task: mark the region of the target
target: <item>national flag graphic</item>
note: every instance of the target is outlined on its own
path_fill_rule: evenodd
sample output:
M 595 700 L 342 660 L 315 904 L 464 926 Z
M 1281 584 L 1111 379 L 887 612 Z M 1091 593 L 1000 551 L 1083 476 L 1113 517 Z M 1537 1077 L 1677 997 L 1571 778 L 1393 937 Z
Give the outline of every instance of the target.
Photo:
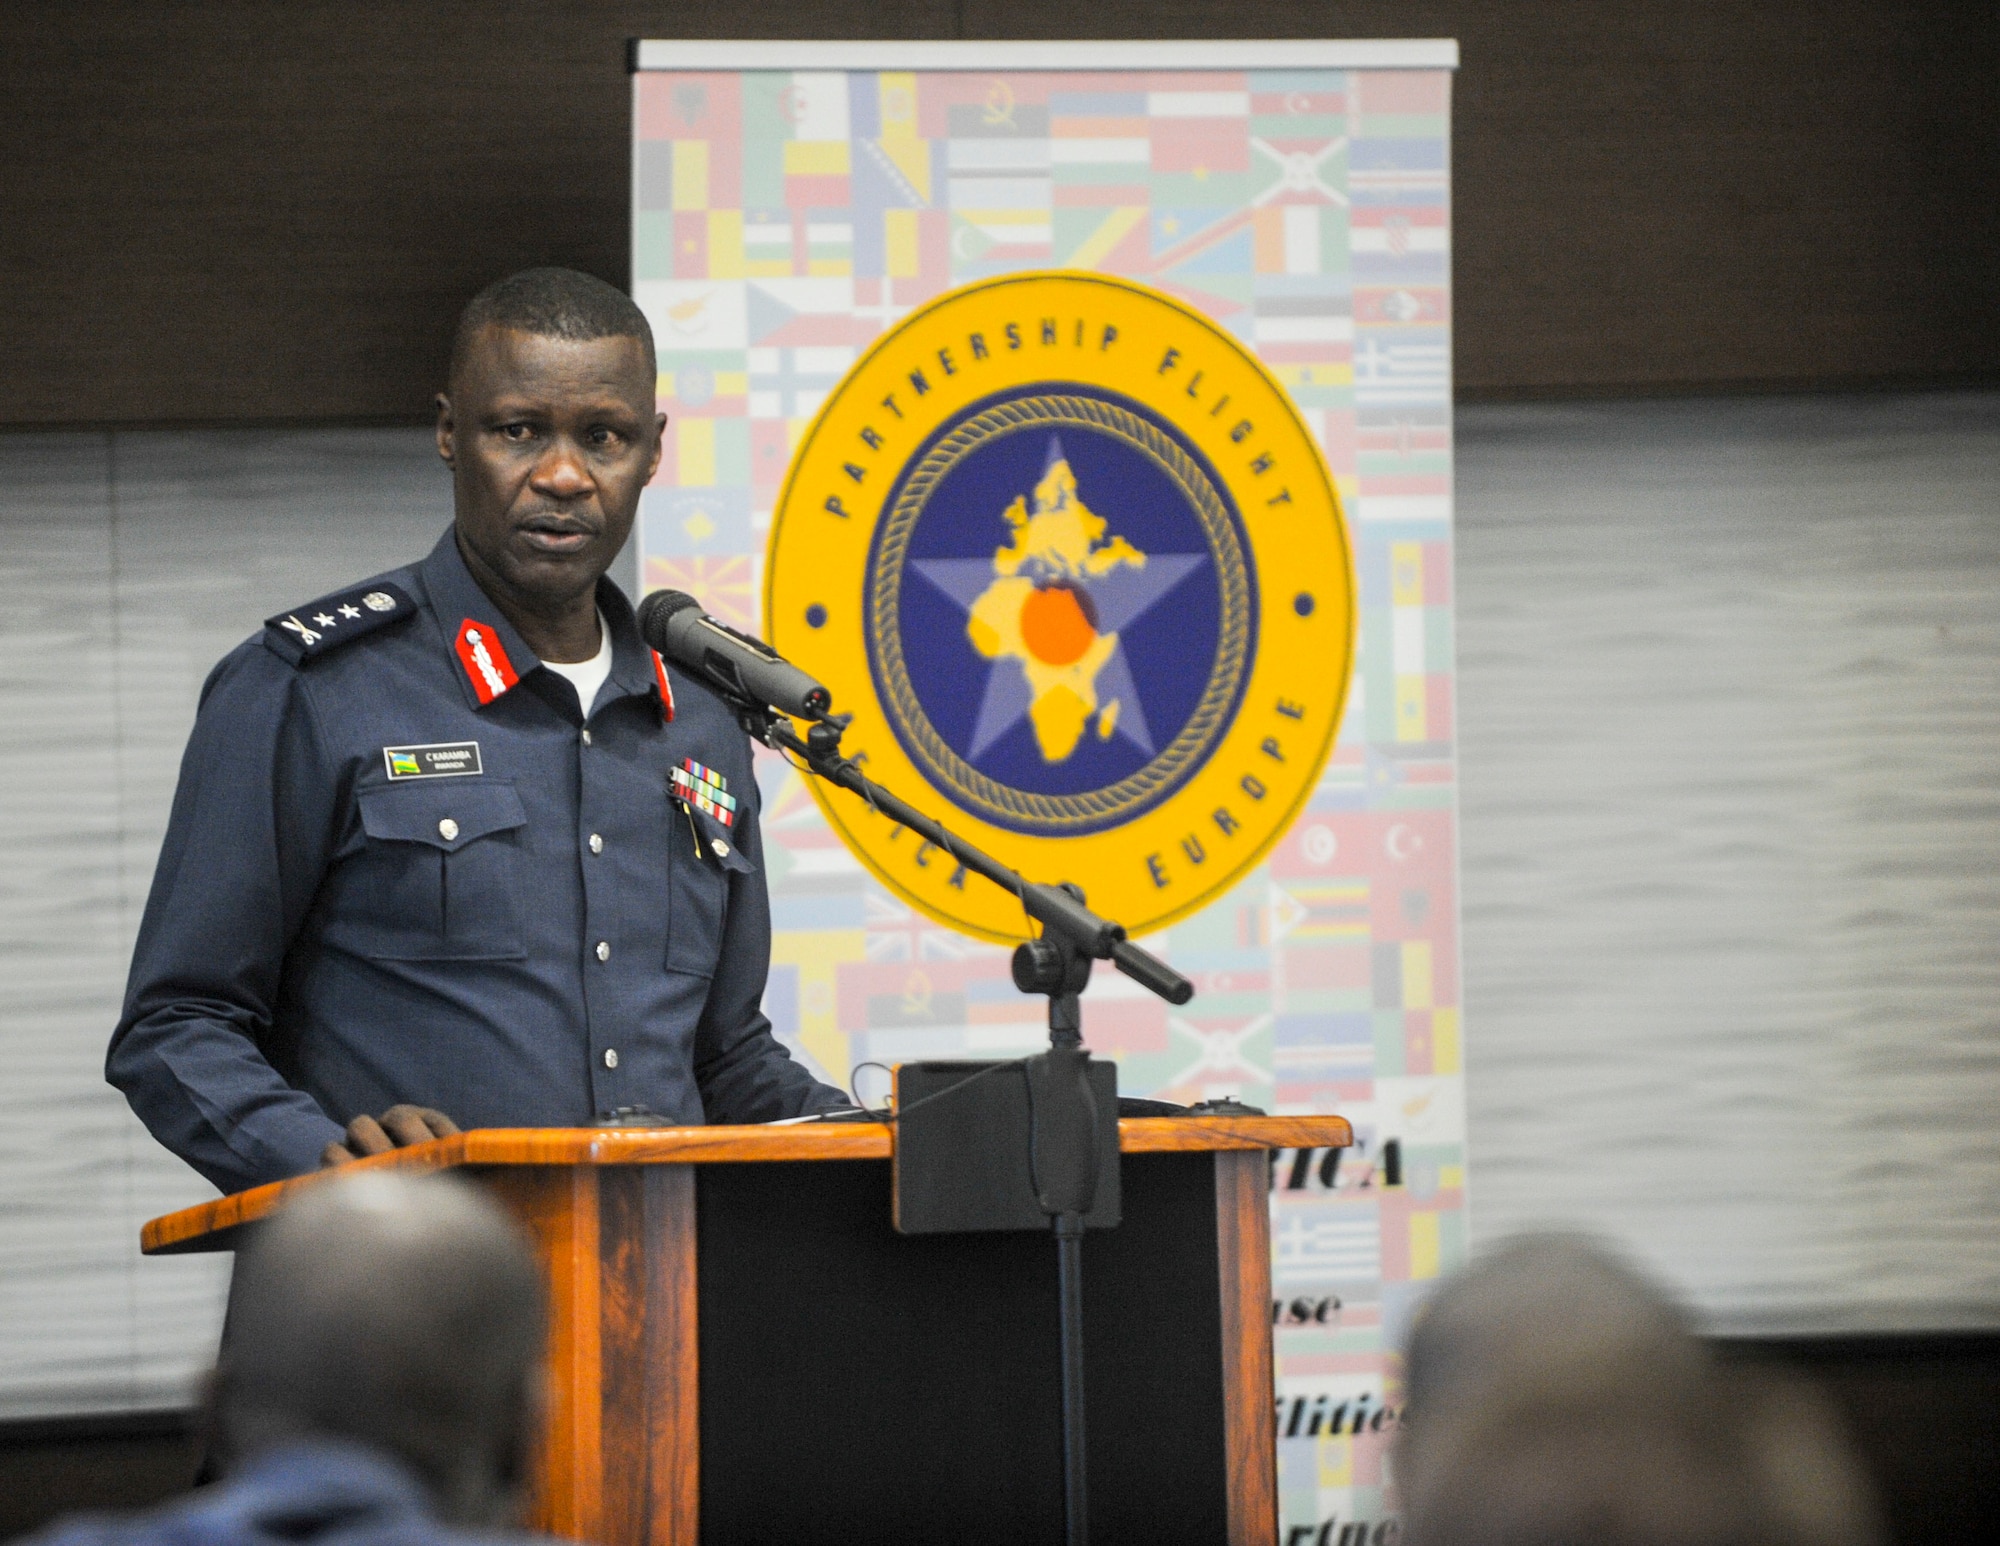
M 673 589 L 694 596 L 708 613 L 731 626 L 754 632 L 759 626 L 757 589 L 757 560 L 747 554 L 724 557 L 683 557 L 655 555 L 646 558 L 643 590 Z

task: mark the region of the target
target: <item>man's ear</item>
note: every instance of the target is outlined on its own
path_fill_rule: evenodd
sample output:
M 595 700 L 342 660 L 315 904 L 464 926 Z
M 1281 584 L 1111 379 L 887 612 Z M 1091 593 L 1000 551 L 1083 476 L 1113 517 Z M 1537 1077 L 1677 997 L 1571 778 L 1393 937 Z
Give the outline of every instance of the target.
M 654 436 L 645 481 L 649 485 L 658 471 L 663 455 L 663 434 L 668 422 L 668 416 L 664 413 L 656 413 L 654 420 Z
M 455 446 L 454 442 L 455 424 L 450 397 L 445 393 L 441 392 L 436 395 L 437 423 L 436 432 L 438 453 L 445 465 L 455 471 Z
M 535 1462 L 540 1456 L 550 1401 L 546 1372 L 538 1362 L 524 1373 L 523 1381 L 507 1404 L 507 1419 L 495 1435 L 493 1486 L 496 1516 L 489 1522 L 496 1525 L 518 1525 Z
M 203 1470 L 218 1476 L 229 1471 L 234 1458 L 234 1436 L 230 1433 L 226 1419 L 225 1380 L 220 1368 L 212 1368 L 202 1376 L 198 1389 L 194 1428 L 194 1435 L 203 1458 Z

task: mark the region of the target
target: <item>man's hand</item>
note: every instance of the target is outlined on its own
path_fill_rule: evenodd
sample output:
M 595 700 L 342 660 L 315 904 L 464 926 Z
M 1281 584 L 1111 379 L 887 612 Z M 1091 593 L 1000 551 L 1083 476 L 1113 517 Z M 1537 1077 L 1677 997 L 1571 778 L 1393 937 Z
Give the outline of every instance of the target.
M 367 1115 L 356 1116 L 347 1126 L 345 1140 L 328 1144 L 321 1154 L 321 1169 L 340 1166 L 359 1158 L 458 1134 L 461 1130 L 451 1118 L 438 1110 L 407 1104 L 392 1106 L 379 1120 Z

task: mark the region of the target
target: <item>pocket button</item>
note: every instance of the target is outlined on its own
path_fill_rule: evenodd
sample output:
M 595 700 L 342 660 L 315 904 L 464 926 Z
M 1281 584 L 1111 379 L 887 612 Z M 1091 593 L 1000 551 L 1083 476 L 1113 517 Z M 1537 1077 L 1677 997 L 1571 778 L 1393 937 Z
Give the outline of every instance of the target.
M 460 829 L 458 823 L 451 818 L 445 817 L 439 821 L 438 828 L 440 835 L 448 842 L 455 840 L 459 834 Z

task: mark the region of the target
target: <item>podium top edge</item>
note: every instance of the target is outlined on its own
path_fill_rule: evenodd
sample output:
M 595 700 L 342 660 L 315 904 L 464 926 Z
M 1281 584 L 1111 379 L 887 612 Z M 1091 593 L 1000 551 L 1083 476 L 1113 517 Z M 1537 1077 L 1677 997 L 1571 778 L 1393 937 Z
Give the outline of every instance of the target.
M 633 72 L 957 70 L 988 74 L 1001 71 L 1158 71 L 1360 69 L 1456 70 L 1460 62 L 1457 39 L 1041 40 L 987 41 L 897 40 L 720 40 L 632 39 L 629 64 Z
M 485 1129 L 473 1131 L 357 1161 L 351 1165 L 275 1182 L 150 1220 L 142 1229 L 142 1252 L 164 1254 L 234 1249 L 240 1231 L 275 1211 L 290 1194 L 337 1176 L 375 1169 L 421 1172 L 484 1167 L 791 1162 L 886 1159 L 894 1152 L 891 1127 L 871 1122 L 788 1126 L 715 1126 L 666 1128 Z M 1218 1116 L 1127 1119 L 1120 1121 L 1120 1148 L 1126 1154 L 1349 1146 L 1352 1142 L 1352 1126 L 1338 1115 Z

